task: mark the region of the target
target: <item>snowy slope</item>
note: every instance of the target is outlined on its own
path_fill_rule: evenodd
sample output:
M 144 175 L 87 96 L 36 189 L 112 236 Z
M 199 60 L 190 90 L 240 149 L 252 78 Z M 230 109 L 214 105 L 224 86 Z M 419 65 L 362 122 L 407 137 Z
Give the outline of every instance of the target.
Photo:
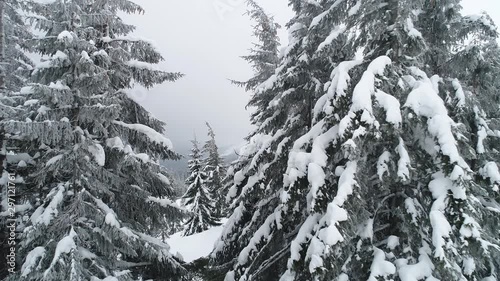
M 188 236 L 184 237 L 182 236 L 182 232 L 175 233 L 166 241 L 170 246 L 170 252 L 175 255 L 178 253 L 183 257 L 184 261 L 188 263 L 202 257 L 208 256 L 213 250 L 215 241 L 219 238 L 221 234 L 223 229 L 223 225 L 215 227 L 203 232 Z M 227 220 L 223 220 L 224 223 Z

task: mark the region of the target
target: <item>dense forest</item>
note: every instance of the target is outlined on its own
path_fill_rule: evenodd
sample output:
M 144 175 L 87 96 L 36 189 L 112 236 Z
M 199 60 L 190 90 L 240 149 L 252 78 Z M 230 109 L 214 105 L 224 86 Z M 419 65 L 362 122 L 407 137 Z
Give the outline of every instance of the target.
M 157 119 L 132 96 L 137 87 L 148 89 L 163 83 L 175 83 L 184 73 L 164 71 L 158 66 L 165 59 L 150 41 L 131 36 L 137 27 L 127 23 L 124 14 L 144 14 L 142 7 L 130 0 L 0 0 L 0 170 L 1 280 L 110 281 L 169 280 L 246 281 L 500 281 L 500 51 L 497 26 L 488 14 L 465 15 L 460 0 L 287 0 L 295 16 L 283 27 L 274 18 L 254 0 L 246 0 L 247 16 L 253 21 L 253 48 L 241 56 L 253 69 L 252 78 L 226 81 L 248 92 L 252 129 L 233 160 L 223 158 L 216 129 L 206 122 L 206 134 L 193 136 L 191 153 L 185 157 L 175 151 L 165 121 Z M 186 174 L 169 170 L 164 163 L 187 158 Z M 289 43 L 281 47 L 279 33 L 283 28 L 289 32 Z

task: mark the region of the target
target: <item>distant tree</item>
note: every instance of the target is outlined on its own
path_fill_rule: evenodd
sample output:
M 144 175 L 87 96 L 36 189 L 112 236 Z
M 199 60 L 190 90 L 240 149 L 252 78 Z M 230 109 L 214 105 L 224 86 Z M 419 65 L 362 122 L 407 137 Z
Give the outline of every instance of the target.
M 208 122 L 206 124 L 208 131 L 208 135 L 209 139 L 205 143 L 202 151 L 205 155 L 203 162 L 204 170 L 207 174 L 207 179 L 206 184 L 211 194 L 211 196 L 214 200 L 214 218 L 220 218 L 223 214 L 225 210 L 225 196 L 223 186 L 223 180 L 225 176 L 226 170 L 224 163 L 224 161 L 220 156 L 218 147 L 215 140 L 215 134 L 212 128 Z
M 188 167 L 191 175 L 185 180 L 188 185 L 188 189 L 183 197 L 184 201 L 184 204 L 192 214 L 185 224 L 185 228 L 183 234 L 186 236 L 205 231 L 212 226 L 218 225 L 217 219 L 214 215 L 215 212 L 214 207 L 215 200 L 211 196 L 211 191 L 207 184 L 208 176 L 204 169 L 202 161 L 202 155 L 200 150 L 198 141 L 195 139 L 191 141 L 193 145 L 190 156 L 191 158 L 188 163 Z

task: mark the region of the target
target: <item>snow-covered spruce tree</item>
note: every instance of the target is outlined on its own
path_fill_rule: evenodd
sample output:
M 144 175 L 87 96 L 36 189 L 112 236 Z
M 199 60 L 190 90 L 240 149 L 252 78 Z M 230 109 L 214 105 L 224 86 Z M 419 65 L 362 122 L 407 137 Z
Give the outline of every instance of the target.
M 274 21 L 273 17 L 266 13 L 263 8 L 254 1 L 249 0 L 245 2 L 248 6 L 247 13 L 250 17 L 255 22 L 253 35 L 258 41 L 250 51 L 250 55 L 241 57 L 252 65 L 254 72 L 254 76 L 246 81 L 231 81 L 237 85 L 243 87 L 249 92 L 253 92 L 261 84 L 269 79 L 273 75 L 279 63 L 279 48 L 280 44 L 278 34 L 278 30 L 282 27 Z M 275 93 L 268 91 L 263 91 L 251 96 L 248 106 L 257 107 L 252 117 L 254 123 L 258 123 L 262 119 L 259 115 L 267 106 L 270 100 L 274 98 Z M 234 184 L 233 178 L 235 171 L 248 164 L 253 155 L 239 155 L 238 159 L 231 164 L 223 181 L 225 192 Z M 248 141 L 253 135 L 259 133 L 256 131 L 251 133 L 247 139 Z
M 232 214 L 227 224 L 220 240 L 211 256 L 211 265 L 214 271 L 227 271 L 239 260 L 238 255 L 250 243 L 259 242 L 252 236 L 264 225 L 268 225 L 281 201 L 280 197 L 283 187 L 283 176 L 286 171 L 288 159 L 287 155 L 293 145 L 293 141 L 306 133 L 312 122 L 311 114 L 316 93 L 319 95 L 321 90 L 319 77 L 329 78 L 329 58 L 313 66 L 308 56 L 315 51 L 313 41 L 304 40 L 303 36 L 307 31 L 308 24 L 320 11 L 319 7 L 311 4 L 304 8 L 304 13 L 294 18 L 288 25 L 290 32 L 290 45 L 282 52 L 280 64 L 276 66 L 275 72 L 259 85 L 254 87 L 252 99 L 249 105 L 257 107 L 255 113 L 252 117 L 252 123 L 258 127 L 248 138 L 248 142 L 240 151 L 238 160 L 228 169 L 228 174 L 234 174 L 234 183 L 228 194 L 227 201 L 231 203 Z M 275 236 L 276 240 L 271 243 L 265 243 L 263 250 L 257 255 L 241 257 L 252 264 L 254 270 L 260 267 L 259 279 L 268 280 L 277 280 L 276 276 L 286 265 L 288 230 L 281 228 Z M 257 60 L 253 64 L 262 63 Z M 256 78 L 261 75 L 257 71 Z
M 193 146 L 190 154 L 191 160 L 189 160 L 188 165 L 190 175 L 186 180 L 186 184 L 188 184 L 188 189 L 182 198 L 185 200 L 184 204 L 191 213 L 191 217 L 186 221 L 183 235 L 187 236 L 204 231 L 213 226 L 219 225 L 215 216 L 215 201 L 211 196 L 211 191 L 208 184 L 208 176 L 203 166 L 202 159 L 202 154 L 199 146 L 199 142 L 195 138 L 192 142 Z
M 33 62 L 26 56 L 25 51 L 28 51 L 26 42 L 32 39 L 32 34 L 30 31 L 29 26 L 25 24 L 24 18 L 19 12 L 21 8 L 19 1 L 15 0 L 6 0 L 0 2 L 1 11 L 0 30 L 0 88 L 2 92 L 0 98 L 0 120 L 11 118 L 17 115 L 22 111 L 21 108 L 26 100 L 18 91 L 25 85 L 33 66 Z M 13 159 L 19 157 L 15 155 L 15 152 L 11 151 L 11 159 L 17 165 L 20 160 Z M 8 150 L 5 149 L 2 153 L 4 158 Z M 13 166 L 9 164 L 9 169 Z
M 259 43 L 254 43 L 252 48 L 250 50 L 250 55 L 244 56 L 242 58 L 251 64 L 256 75 L 246 82 L 232 81 L 237 85 L 244 87 L 248 91 L 252 91 L 256 87 L 268 79 L 272 75 L 279 62 L 278 51 L 280 44 L 278 34 L 279 29 L 281 28 L 280 25 L 275 22 L 273 17 L 266 13 L 264 9 L 252 0 L 245 0 L 248 7 L 247 14 L 250 16 L 251 20 L 255 21 L 253 36 L 257 39 Z
M 264 189 L 257 189 L 258 192 L 254 193 L 249 188 L 245 199 L 235 200 L 241 193 L 249 178 L 253 175 L 250 185 L 256 185 L 256 181 L 259 171 L 255 170 L 255 165 L 251 166 L 254 156 L 258 159 L 271 147 L 268 143 L 263 146 L 278 126 L 270 127 L 267 121 L 269 112 L 265 111 L 270 101 L 274 99 L 278 91 L 270 87 L 261 87 L 261 85 L 272 77 L 276 78 L 275 71 L 279 63 L 279 42 L 278 31 L 279 25 L 259 6 L 253 1 L 247 1 L 249 8 L 248 13 L 256 23 L 254 27 L 254 36 L 258 41 L 250 51 L 250 55 L 242 57 L 252 65 L 255 72 L 254 76 L 246 82 L 236 82 L 236 84 L 244 87 L 248 91 L 254 92 L 248 105 L 256 108 L 251 118 L 254 125 L 261 127 L 248 135 L 246 145 L 240 150 L 238 159 L 229 165 L 224 182 L 224 190 L 226 194 L 227 212 L 232 215 L 223 235 L 224 242 L 219 242 L 211 256 L 208 271 L 213 276 L 223 276 L 231 268 L 235 258 L 247 242 L 250 237 L 246 236 L 242 237 L 233 236 L 233 234 L 238 235 L 247 223 L 252 223 L 250 220 L 255 210 L 264 209 L 263 217 L 271 210 L 276 203 L 276 195 L 263 194 Z M 273 167 L 279 177 L 275 180 L 279 182 L 284 172 L 284 159 L 281 163 L 275 163 Z M 253 204 L 265 196 L 272 197 L 270 201 L 272 207 L 256 206 Z M 275 118 L 281 113 L 280 121 L 286 116 L 287 112 L 276 112 Z M 274 147 L 275 149 L 281 140 L 275 140 Z M 256 214 L 254 221 L 260 219 Z M 281 107 L 280 111 L 286 109 Z
M 74 0 L 66 1 L 29 2 L 27 7 L 33 24 L 46 35 L 30 41 L 33 49 L 42 56 L 42 62 L 36 66 L 31 77 L 32 84 L 21 91 L 26 99 L 24 115 L 19 118 L 1 122 L 14 147 L 22 147 L 34 165 L 25 180 L 31 191 L 32 204 L 36 209 L 29 219 L 28 227 L 24 230 L 18 252 L 20 270 L 7 280 L 137 280 L 137 278 L 161 280 L 181 280 L 185 271 L 179 262 L 170 254 L 168 245 L 151 236 L 170 221 L 182 219 L 182 212 L 169 198 L 171 191 L 169 176 L 159 164 L 160 159 L 174 159 L 178 157 L 172 150 L 172 143 L 163 136 L 164 123 L 154 118 L 128 95 L 135 84 L 148 88 L 163 82 L 176 80 L 181 74 L 160 71 L 153 66 L 163 59 L 150 43 L 127 35 L 135 28 L 123 22 L 117 12 L 140 13 L 144 11 L 137 5 L 127 0 L 95 1 Z
M 214 265 L 235 264 L 224 280 L 340 280 L 469 280 L 494 281 L 499 277 L 500 246 L 498 225 L 498 158 L 492 159 L 477 170 L 472 167 L 480 152 L 473 136 L 476 132 L 468 129 L 474 124 L 489 124 L 462 115 L 482 110 L 477 98 L 482 92 L 471 84 L 471 71 L 479 68 L 465 65 L 452 72 L 446 69 L 446 63 L 456 59 L 457 52 L 467 49 L 463 41 L 476 33 L 494 40 L 496 36 L 493 25 L 485 16 L 465 17 L 460 14 L 459 1 L 336 1 L 330 0 L 317 5 L 310 1 L 290 1 L 296 13 L 291 23 L 292 39 L 276 75 L 262 85 L 276 89 L 276 103 L 271 102 L 261 115 L 279 116 L 278 102 L 287 98 L 289 114 L 281 123 L 275 118 L 264 124 L 276 131 L 260 145 L 262 153 L 254 154 L 251 163 L 235 173 L 234 195 L 237 206 L 212 256 Z M 310 69 L 300 77 L 299 84 L 291 83 L 290 78 L 305 65 Z M 273 174 L 281 171 L 274 161 L 288 164 L 283 178 Z M 315 105 L 310 115 L 304 105 L 312 99 Z M 276 136 L 288 137 L 275 147 Z M 486 134 L 493 139 L 496 132 L 485 128 Z M 304 109 L 298 114 L 293 114 L 293 108 Z M 232 261 L 230 254 L 238 253 L 238 258 Z M 307 132 L 298 130 L 297 124 L 306 128 Z
M 25 82 L 32 68 L 32 62 L 23 52 L 26 48 L 24 41 L 31 39 L 32 35 L 19 12 L 20 4 L 15 0 L 0 1 L 0 36 L 0 121 L 16 116 L 22 112 L 20 107 L 24 104 L 25 100 L 18 92 Z M 22 231 L 24 227 L 23 218 L 26 213 L 32 210 L 30 204 L 26 204 L 26 198 L 22 196 L 26 188 L 23 180 L 29 164 L 23 160 L 23 154 L 17 152 L 15 148 L 7 146 L 6 134 L 0 129 L 0 176 L 0 223 L 2 227 L 0 235 L 0 255 L 6 257 L 10 252 L 13 240 L 7 240 L 10 233 L 5 227 L 15 221 L 17 226 L 16 232 Z M 7 267 L 3 267 L 0 271 L 0 280 L 7 276 Z M 8 191 L 9 180 L 14 182 L 16 186 Z M 9 174 L 15 179 L 9 178 Z
M 5 46 L 5 58 L 4 63 L 5 69 L 5 88 L 10 91 L 17 92 L 24 86 L 33 68 L 33 61 L 26 55 L 26 51 L 29 51 L 29 44 L 26 43 L 33 38 L 30 28 L 25 22 L 25 17 L 19 13 L 23 6 L 23 2 L 16 0 L 4 0 L 4 17 L 3 22 Z
M 236 85 L 244 87 L 248 92 L 255 92 L 250 99 L 248 106 L 256 107 L 251 118 L 253 124 L 259 124 L 265 121 L 266 116 L 261 116 L 270 101 L 275 97 L 276 93 L 269 89 L 262 90 L 257 93 L 256 90 L 261 84 L 269 79 L 274 74 L 279 62 L 279 48 L 280 44 L 278 34 L 278 30 L 282 27 L 274 21 L 273 17 L 266 13 L 255 1 L 250 0 L 246 2 L 249 8 L 247 13 L 255 23 L 253 35 L 258 41 L 250 51 L 250 55 L 242 57 L 252 65 L 255 73 L 253 77 L 248 80 L 243 82 L 233 81 Z M 258 145 L 261 134 L 260 130 L 256 130 L 247 137 L 248 144 L 239 151 L 239 157 L 228 168 L 223 182 L 225 195 L 234 185 L 234 173 L 249 165 L 252 158 L 258 150 L 254 145 Z M 229 206 L 229 203 L 236 195 L 226 196 L 226 212 L 237 207 L 233 204 Z M 232 259 L 236 253 L 231 251 L 225 255 L 228 259 Z
M 217 219 L 221 217 L 225 211 L 225 195 L 223 187 L 223 181 L 226 172 L 226 168 L 224 164 L 224 160 L 220 157 L 219 151 L 215 139 L 215 134 L 208 121 L 206 124 L 208 131 L 208 135 L 209 139 L 205 142 L 202 152 L 206 155 L 203 161 L 203 168 L 207 175 L 206 186 L 207 186 L 214 201 L 214 218 Z

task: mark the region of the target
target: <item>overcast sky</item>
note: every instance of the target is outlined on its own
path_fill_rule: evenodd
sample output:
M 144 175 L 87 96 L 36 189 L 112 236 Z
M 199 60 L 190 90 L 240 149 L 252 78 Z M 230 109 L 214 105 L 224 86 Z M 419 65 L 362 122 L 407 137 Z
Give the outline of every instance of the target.
M 210 122 L 216 133 L 220 146 L 225 147 L 240 144 L 245 136 L 250 132 L 249 113 L 244 109 L 250 94 L 231 84 L 227 79 L 244 80 L 252 75 L 251 67 L 239 57 L 247 54 L 252 42 L 252 22 L 244 14 L 246 7 L 243 0 L 134 0 L 146 9 L 146 14 L 138 16 L 127 16 L 127 21 L 137 26 L 136 36 L 152 40 L 165 58 L 162 68 L 171 71 L 178 71 L 187 75 L 176 83 L 167 83 L 156 87 L 148 92 L 138 90 L 136 99 L 154 115 L 167 123 L 167 136 L 172 140 L 177 151 L 183 153 L 189 148 L 194 132 L 203 141 L 206 133 L 204 122 Z M 467 14 L 487 11 L 500 24 L 500 0 L 464 0 L 462 5 Z M 287 21 L 292 15 L 286 0 L 257 0 L 267 11 L 275 16 L 277 21 L 284 26 Z M 285 44 L 287 33 L 283 30 L 282 35 Z

